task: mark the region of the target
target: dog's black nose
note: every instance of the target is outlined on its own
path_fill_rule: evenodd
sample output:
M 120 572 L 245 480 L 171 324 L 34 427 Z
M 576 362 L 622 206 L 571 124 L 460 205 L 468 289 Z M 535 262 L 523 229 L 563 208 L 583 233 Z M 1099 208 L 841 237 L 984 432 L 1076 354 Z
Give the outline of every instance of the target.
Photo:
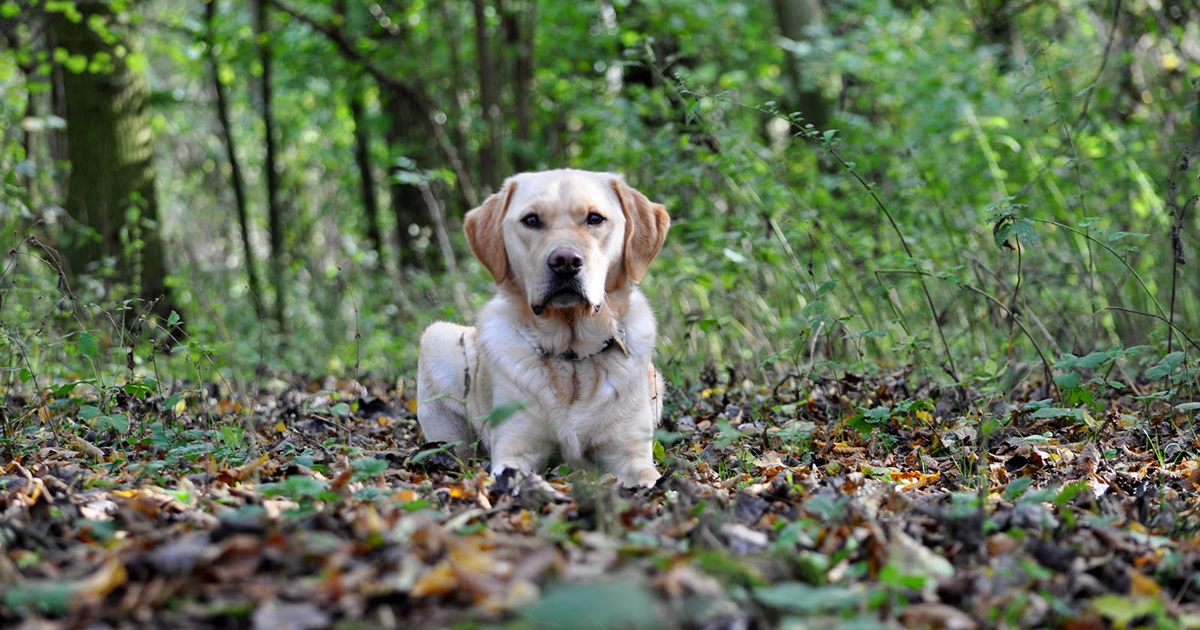
M 562 278 L 571 278 L 578 275 L 583 266 L 584 262 L 581 254 L 574 249 L 562 247 L 552 251 L 547 261 L 547 263 L 552 272 Z

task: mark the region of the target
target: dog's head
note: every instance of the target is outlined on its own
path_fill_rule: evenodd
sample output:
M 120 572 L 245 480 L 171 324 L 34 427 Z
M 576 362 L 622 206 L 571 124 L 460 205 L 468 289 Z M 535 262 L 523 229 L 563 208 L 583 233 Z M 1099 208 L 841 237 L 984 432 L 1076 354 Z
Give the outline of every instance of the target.
M 599 310 L 606 293 L 641 280 L 651 260 L 659 253 L 671 221 L 663 205 L 650 202 L 645 195 L 629 187 L 619 175 L 565 169 L 521 174 L 508 179 L 502 189 L 466 215 L 465 231 L 472 250 L 500 285 L 510 285 L 525 296 L 534 314 L 541 315 L 547 308 Z

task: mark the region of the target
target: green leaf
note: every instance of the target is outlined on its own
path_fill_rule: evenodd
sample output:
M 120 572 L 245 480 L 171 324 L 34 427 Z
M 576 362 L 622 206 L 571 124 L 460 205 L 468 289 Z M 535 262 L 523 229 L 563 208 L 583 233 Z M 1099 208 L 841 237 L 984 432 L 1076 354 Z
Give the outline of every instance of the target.
M 1010 501 L 1018 498 L 1026 492 L 1033 482 L 1032 477 L 1022 477 L 1011 481 L 1006 487 L 1003 494 L 1005 498 Z
M 873 423 L 878 423 L 886 421 L 891 417 L 892 410 L 888 407 L 876 407 L 862 413 L 864 417 Z
M 1080 409 L 1075 409 L 1051 407 L 1040 408 L 1030 416 L 1034 419 L 1070 417 L 1079 420 L 1083 420 L 1083 411 Z
M 611 628 L 636 629 L 665 628 L 665 620 L 661 609 L 647 588 L 631 580 L 607 580 L 596 582 L 567 584 L 551 589 L 540 599 L 520 611 L 520 617 L 532 627 L 550 630 L 599 630 Z
M 1200 402 L 1189 402 L 1187 403 L 1182 403 L 1176 406 L 1176 410 L 1183 412 L 1200 410 Z
M 67 611 L 70 603 L 77 593 L 77 582 L 72 580 L 47 583 L 38 583 L 27 585 L 13 585 L 5 591 L 3 599 L 5 605 L 16 611 L 35 611 L 41 613 L 58 615 Z
M 97 421 L 96 426 L 97 431 L 102 431 L 111 429 L 116 431 L 119 434 L 124 434 L 128 432 L 130 423 L 128 416 L 121 414 L 112 414 L 100 417 Z
M 1145 233 L 1134 233 L 1118 231 L 1112 233 L 1107 236 L 1107 241 L 1111 243 L 1119 241 L 1127 237 L 1134 238 L 1147 238 L 1149 235 Z
M 1082 379 L 1082 375 L 1078 372 L 1074 371 L 1070 371 L 1057 376 L 1053 380 L 1056 385 L 1063 389 L 1073 389 L 1078 387 Z
M 1171 374 L 1181 366 L 1185 357 L 1185 353 L 1181 351 L 1177 351 L 1164 356 L 1157 365 L 1147 370 L 1146 377 L 1151 380 L 1159 380 Z
M 177 326 L 181 322 L 181 318 L 178 313 L 174 310 L 172 310 L 168 318 L 167 323 L 167 327 L 173 327 Z
M 326 489 L 326 485 L 324 481 L 301 475 L 291 475 L 282 482 L 261 484 L 260 489 L 265 496 L 285 496 L 296 499 L 316 497 Z
M 1076 363 L 1075 367 L 1085 369 L 1096 369 L 1102 366 L 1109 358 L 1108 352 L 1101 352 L 1097 351 L 1089 354 L 1079 359 Z
M 88 420 L 95 418 L 103 414 L 99 408 L 92 406 L 82 406 L 79 412 L 79 416 L 81 419 Z
M 332 414 L 340 416 L 347 416 L 350 412 L 350 405 L 344 402 L 340 402 L 332 406 L 330 410 Z
M 1021 244 L 1025 246 L 1031 247 L 1039 244 L 1039 238 L 1034 228 L 1033 222 L 1028 219 L 1021 219 L 1011 225 L 1011 230 L 1019 239 Z
M 79 336 L 77 343 L 77 350 L 82 355 L 90 358 L 94 356 L 98 348 L 98 342 L 95 336 L 86 331 L 82 331 Z
M 19 380 L 23 383 L 29 382 L 33 377 L 33 373 L 27 368 L 22 367 L 19 372 L 18 375 Z
M 805 614 L 845 610 L 856 606 L 865 600 L 867 592 L 857 589 L 830 586 L 815 587 L 799 582 L 783 582 L 772 585 L 753 588 L 754 599 L 765 606 L 784 611 Z
M 177 392 L 166 399 L 162 404 L 163 410 L 171 411 L 175 408 L 182 396 L 184 392 Z
M 1157 598 L 1128 596 L 1108 594 L 1110 595 L 1102 595 L 1091 600 L 1091 607 L 1092 611 L 1112 621 L 1115 628 L 1126 628 L 1130 622 L 1140 617 L 1150 616 L 1161 609 L 1161 601 Z
M 379 459 L 372 457 L 365 457 L 353 461 L 351 465 L 357 475 L 367 478 L 376 476 L 384 472 L 388 469 L 388 462 L 383 459 Z
M 15 2 L 7 1 L 0 5 L 0 18 L 10 19 L 15 17 L 20 14 L 21 10 L 19 6 Z
M 496 406 L 487 417 L 487 423 L 491 426 L 496 426 L 502 423 L 519 411 L 525 409 L 525 404 L 520 401 L 514 401 Z

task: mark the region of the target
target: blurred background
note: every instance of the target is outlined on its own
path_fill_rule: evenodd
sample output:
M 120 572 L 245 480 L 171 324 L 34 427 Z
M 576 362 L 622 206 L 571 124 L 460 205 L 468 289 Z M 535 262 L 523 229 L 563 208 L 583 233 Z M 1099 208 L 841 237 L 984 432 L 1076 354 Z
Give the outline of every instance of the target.
M 1008 387 L 1071 354 L 1147 344 L 1146 364 L 1200 334 L 1196 193 L 1200 3 L 1192 1 L 618 0 L 253 0 L 5 0 L 0 2 L 0 223 L 4 247 L 0 304 L 6 384 L 96 371 L 99 356 L 119 370 L 193 380 L 249 379 L 263 372 L 349 375 L 412 380 L 421 328 L 438 318 L 469 322 L 493 285 L 461 236 L 462 216 L 515 172 L 562 167 L 617 171 L 673 215 L 672 233 L 643 285 L 659 316 L 663 371 L 681 388 L 748 378 L 769 386 L 790 375 L 913 366 L 928 376 L 991 388 Z

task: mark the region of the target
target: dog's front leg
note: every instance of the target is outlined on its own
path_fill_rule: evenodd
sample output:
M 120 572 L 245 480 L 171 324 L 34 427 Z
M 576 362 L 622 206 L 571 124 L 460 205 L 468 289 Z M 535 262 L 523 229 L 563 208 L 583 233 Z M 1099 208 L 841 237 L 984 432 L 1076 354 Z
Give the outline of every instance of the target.
M 496 425 L 486 429 L 491 460 L 491 475 L 497 477 L 506 470 L 514 470 L 527 473 L 540 473 L 553 449 L 554 445 L 551 438 L 536 417 L 527 410 L 520 410 Z
M 490 453 L 492 457 L 491 474 L 497 481 L 497 488 L 510 495 L 521 504 L 529 506 L 539 506 L 549 502 L 560 502 L 570 500 L 567 496 L 555 489 L 540 474 L 554 446 L 545 431 L 535 417 L 519 412 L 489 432 Z
M 631 436 L 623 440 L 605 445 L 598 449 L 598 455 L 602 463 L 608 471 L 615 475 L 619 483 L 626 488 L 648 488 L 653 486 L 661 476 L 655 467 L 653 459 L 653 440 L 648 433 L 643 436 Z

